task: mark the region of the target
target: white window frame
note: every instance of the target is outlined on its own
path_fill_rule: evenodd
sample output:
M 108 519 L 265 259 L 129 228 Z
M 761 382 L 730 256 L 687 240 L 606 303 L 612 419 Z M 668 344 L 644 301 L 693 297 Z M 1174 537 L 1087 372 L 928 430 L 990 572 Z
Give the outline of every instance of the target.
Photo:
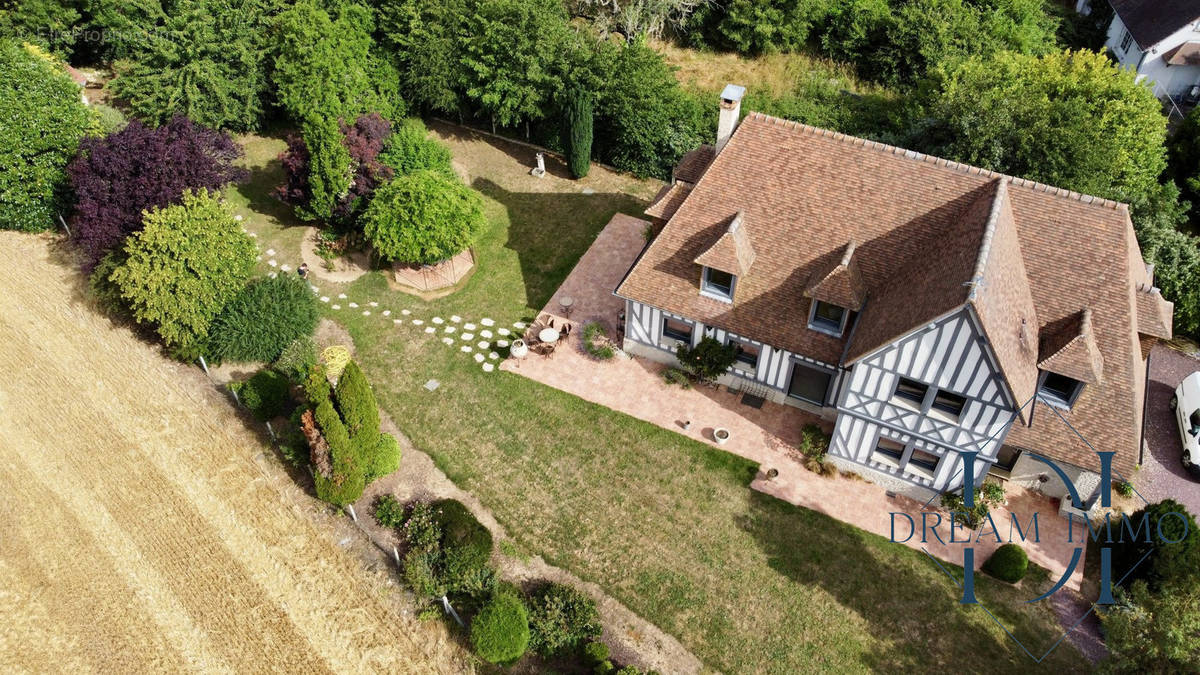
M 702 269 L 701 288 L 701 295 L 713 299 L 728 303 L 732 303 L 737 283 L 737 276 L 731 273 L 715 270 L 724 274 L 729 274 L 730 278 L 730 287 L 727 295 L 721 290 L 712 286 L 709 280 L 709 275 L 713 268 L 704 265 Z
M 748 347 L 755 349 L 755 362 L 752 366 L 735 358 L 732 368 L 743 373 L 752 374 L 756 374 L 762 354 L 762 344 L 756 344 L 748 339 L 742 338 L 727 334 L 726 341 L 726 345 L 735 345 L 743 348 Z
M 664 313 L 663 313 L 660 321 L 659 344 L 662 348 L 673 351 L 676 345 L 681 343 L 690 347 L 695 339 L 696 329 L 696 323 L 690 321 Z M 674 321 L 685 324 L 690 326 L 689 336 L 686 340 L 667 335 L 667 321 Z
M 1122 54 L 1128 54 L 1129 48 L 1133 41 L 1132 35 L 1128 29 L 1125 29 L 1120 42 L 1120 47 Z
M 945 460 L 950 456 L 950 450 L 940 446 L 922 442 L 916 437 L 905 434 L 900 438 L 887 434 L 880 428 L 876 433 L 871 445 L 870 461 L 889 467 L 895 475 L 921 478 L 934 484 Z M 901 446 L 901 457 L 897 460 L 885 455 L 877 455 L 879 445 L 883 440 Z M 932 470 L 912 463 L 912 455 L 917 451 L 937 457 L 938 461 Z
M 808 324 L 809 329 L 839 338 L 843 336 L 851 311 L 847 308 L 813 299 L 811 303 Z M 842 310 L 842 316 L 840 324 L 836 331 L 826 326 L 820 325 L 815 322 L 818 304 L 823 304 L 832 307 L 837 307 Z
M 974 400 L 969 396 L 930 383 L 922 382 L 915 378 L 898 375 L 889 402 L 893 405 L 911 410 L 918 413 L 956 426 L 960 425 L 962 420 Z M 957 416 L 934 407 L 934 403 L 938 395 L 944 392 L 964 399 L 963 407 Z M 903 380 L 908 380 L 926 387 L 924 398 L 920 403 L 899 395 L 898 390 Z

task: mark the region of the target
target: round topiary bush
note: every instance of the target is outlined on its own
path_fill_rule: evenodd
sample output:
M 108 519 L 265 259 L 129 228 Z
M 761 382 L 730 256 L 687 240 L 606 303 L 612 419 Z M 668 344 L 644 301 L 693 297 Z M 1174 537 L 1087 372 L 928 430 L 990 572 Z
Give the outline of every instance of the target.
M 415 264 L 434 264 L 451 258 L 469 247 L 486 225 L 481 195 L 455 179 L 427 170 L 399 176 L 378 188 L 363 217 L 365 236 L 379 254 L 387 260 Z
M 1010 583 L 1015 583 L 1019 581 L 1026 575 L 1028 568 L 1028 557 L 1022 548 L 1017 544 L 1009 543 L 998 548 L 984 564 L 982 569 L 991 576 Z
M 290 384 L 286 377 L 274 370 L 266 369 L 260 371 L 245 382 L 233 383 L 229 386 L 237 395 L 240 402 L 253 413 L 256 418 L 265 422 L 283 413 L 289 397 Z
M 530 637 L 527 609 L 515 589 L 503 588 L 496 591 L 475 617 L 471 625 L 471 640 L 477 656 L 493 664 L 509 664 L 516 661 L 525 653 Z
M 318 322 L 318 302 L 306 283 L 297 276 L 284 275 L 273 278 L 261 278 L 252 282 L 232 301 L 223 309 L 210 330 L 210 351 L 213 357 L 225 361 L 239 362 L 256 361 L 270 362 L 279 357 L 286 347 L 298 339 L 312 335 Z

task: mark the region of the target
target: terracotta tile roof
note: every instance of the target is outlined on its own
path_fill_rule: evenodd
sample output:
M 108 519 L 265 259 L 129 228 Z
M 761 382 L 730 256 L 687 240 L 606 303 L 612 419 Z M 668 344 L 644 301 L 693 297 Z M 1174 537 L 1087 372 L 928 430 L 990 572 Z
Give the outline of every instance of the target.
M 1159 289 L 1152 287 L 1144 287 L 1137 290 L 1136 301 L 1138 320 L 1138 332 L 1144 335 L 1169 340 L 1173 335 L 1173 304 L 1163 298 Z
M 1029 398 L 1036 383 L 1038 332 L 1089 307 L 1096 347 L 1103 360 L 1100 382 L 1085 388 L 1066 418 L 1092 445 L 1118 450 L 1117 467 L 1124 472 L 1137 461 L 1144 374 L 1137 327 L 1136 284 L 1149 282 L 1125 205 L 751 112 L 617 289 L 617 294 L 831 364 L 843 363 L 854 352 L 861 354 L 958 306 L 971 306 L 988 337 L 1015 398 Z M 811 282 L 840 260 L 851 240 L 856 242 L 853 260 L 868 294 L 849 346 L 845 340 L 807 329 Z M 735 213 L 744 211 L 748 238 L 757 254 L 752 270 L 738 281 L 737 299 L 732 305 L 700 296 L 697 258 L 722 236 Z M 1034 411 L 1032 426 L 1014 425 L 1009 441 L 1085 467 L 1098 467 L 1097 459 L 1052 415 Z
M 1188 42 L 1179 45 L 1163 54 L 1162 59 L 1169 65 L 1200 65 L 1200 42 Z
M 1200 0 L 1109 0 L 1110 4 L 1142 50 L 1150 48 L 1200 17 Z
M 824 268 L 819 268 L 812 276 L 805 291 L 806 297 L 857 311 L 861 310 L 866 298 L 867 288 L 854 255 L 857 243 L 850 241 L 842 255 L 830 257 L 829 262 Z
M 1095 384 L 1101 382 L 1103 370 L 1103 358 L 1096 343 L 1091 318 L 1091 310 L 1084 309 L 1051 325 L 1046 326 L 1041 335 L 1038 366 L 1042 370 L 1062 375 L 1089 384 Z
M 691 185 L 683 182 L 676 183 L 664 186 L 656 196 L 651 205 L 644 211 L 646 215 L 663 220 L 669 220 L 677 210 L 691 190 Z
M 694 262 L 699 265 L 709 267 L 741 277 L 748 273 L 756 257 L 755 252 L 749 240 L 744 221 L 744 212 L 738 212 L 731 220 L 725 232 L 721 234 L 714 244 L 696 258 Z
M 716 154 L 714 146 L 710 145 L 703 145 L 698 148 L 687 153 L 682 157 L 678 165 L 673 172 L 673 178 L 677 181 L 682 181 L 692 184 L 697 183 L 711 164 Z

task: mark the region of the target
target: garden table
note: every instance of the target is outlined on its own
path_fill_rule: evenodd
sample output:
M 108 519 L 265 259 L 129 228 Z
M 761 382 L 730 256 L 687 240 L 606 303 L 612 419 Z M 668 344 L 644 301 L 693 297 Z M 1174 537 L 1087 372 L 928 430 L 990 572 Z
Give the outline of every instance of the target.
M 538 334 L 538 339 L 544 343 L 554 343 L 559 339 L 560 335 L 559 331 L 553 328 L 548 327 L 541 330 Z

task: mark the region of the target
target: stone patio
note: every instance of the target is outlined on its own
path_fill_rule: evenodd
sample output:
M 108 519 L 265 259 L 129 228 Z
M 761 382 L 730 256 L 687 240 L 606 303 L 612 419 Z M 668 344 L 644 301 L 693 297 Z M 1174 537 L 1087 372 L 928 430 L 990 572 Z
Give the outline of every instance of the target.
M 889 495 L 884 488 L 856 476 L 823 477 L 804 468 L 797 447 L 803 425 L 814 422 L 829 433 L 833 423 L 794 407 L 766 402 L 759 409 L 741 403 L 741 395 L 721 387 L 695 386 L 689 389 L 667 384 L 661 376 L 665 366 L 621 353 L 607 362 L 588 357 L 579 343 L 583 325 L 599 320 L 618 344 L 615 330 L 624 302 L 611 294 L 644 246 L 648 222 L 618 213 L 609 223 L 542 311 L 559 323 L 564 317 L 558 299 L 566 294 L 574 299 L 569 319 L 577 327 L 549 358 L 531 355 L 522 360 L 508 359 L 501 368 L 757 462 L 762 468 L 750 487 L 802 507 L 814 510 L 883 537 L 891 537 L 892 512 L 910 513 L 916 522 L 917 533 L 905 544 L 960 566 L 963 562 L 963 544 L 938 541 L 932 533 L 921 543 L 921 519 L 924 505 L 905 496 Z M 1066 568 L 1075 546 L 1084 546 L 1077 523 L 1074 543 L 1067 542 L 1068 522 L 1058 515 L 1058 501 L 1015 486 L 1006 486 L 1008 505 L 992 510 L 1001 537 L 1008 541 L 1012 513 L 1025 529 L 1036 512 L 1041 543 L 1022 543 L 1031 560 L 1051 571 L 1052 578 L 1058 578 Z M 992 536 L 975 544 L 975 567 L 979 567 L 1000 544 Z M 723 445 L 715 443 L 713 429 L 729 429 L 730 439 Z M 1078 591 L 1082 578 L 1082 563 L 1067 585 Z M 897 536 L 907 533 L 907 520 L 897 516 Z M 775 478 L 766 478 L 770 468 L 779 471 Z M 938 530 L 946 540 L 949 533 L 944 525 Z M 938 520 L 930 515 L 930 526 Z

